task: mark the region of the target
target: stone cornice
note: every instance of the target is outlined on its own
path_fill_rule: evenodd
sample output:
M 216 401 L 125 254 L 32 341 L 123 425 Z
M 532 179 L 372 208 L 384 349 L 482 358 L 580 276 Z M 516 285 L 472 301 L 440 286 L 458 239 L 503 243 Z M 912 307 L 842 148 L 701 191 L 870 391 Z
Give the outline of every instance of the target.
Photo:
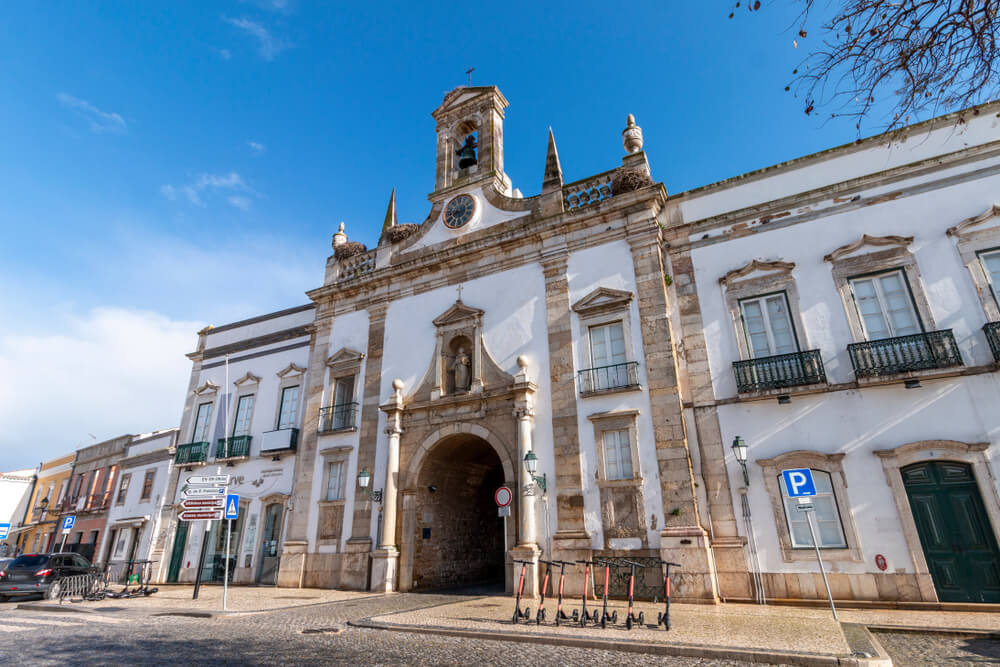
M 892 247 L 905 248 L 913 242 L 914 238 L 913 236 L 906 237 L 893 235 L 877 237 L 864 234 L 861 238 L 856 241 L 838 248 L 825 256 L 824 261 L 831 262 L 835 262 L 865 247 Z

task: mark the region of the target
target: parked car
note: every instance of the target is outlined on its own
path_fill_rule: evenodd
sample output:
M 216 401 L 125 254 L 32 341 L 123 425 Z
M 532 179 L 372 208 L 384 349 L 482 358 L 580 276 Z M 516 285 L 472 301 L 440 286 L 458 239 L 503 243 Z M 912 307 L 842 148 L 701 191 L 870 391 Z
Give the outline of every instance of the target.
M 53 553 L 51 554 L 25 554 L 13 560 L 0 572 L 0 601 L 6 601 L 9 597 L 32 595 L 41 595 L 47 598 L 56 598 L 60 590 L 60 580 L 65 577 L 86 574 L 100 574 L 100 570 L 89 562 L 85 557 L 75 553 Z

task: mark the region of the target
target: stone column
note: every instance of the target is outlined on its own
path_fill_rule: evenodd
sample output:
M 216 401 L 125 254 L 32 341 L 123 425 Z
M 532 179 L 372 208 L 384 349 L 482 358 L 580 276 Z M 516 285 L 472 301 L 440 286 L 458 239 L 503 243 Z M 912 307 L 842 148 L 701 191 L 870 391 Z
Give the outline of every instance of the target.
M 399 459 L 403 383 L 399 378 L 393 381 L 394 394 L 388 402 L 379 408 L 387 414 L 388 424 L 384 431 L 388 436 L 387 464 L 383 492 L 383 518 L 382 539 L 378 549 L 373 552 L 371 590 L 391 591 L 396 589 L 396 576 L 398 569 L 399 555 L 397 535 L 397 516 Z
M 702 526 L 697 499 L 677 376 L 677 363 L 670 326 L 659 234 L 654 214 L 651 210 L 648 217 L 640 216 L 626 228 L 632 253 L 643 348 L 665 525 L 660 534 L 661 558 L 682 564 L 674 582 L 676 597 L 716 601 L 717 597 L 717 581 L 707 533 Z
M 528 452 L 532 451 L 533 397 L 536 387 L 527 377 L 527 360 L 522 355 L 517 361 L 520 370 L 515 378 L 514 391 L 515 403 L 514 416 L 518 422 L 518 440 L 517 459 L 514 463 L 518 469 L 518 487 L 517 491 L 519 527 L 517 545 L 509 551 L 511 559 L 528 561 L 523 595 L 535 598 L 539 593 L 538 560 L 540 553 L 536 525 L 536 498 L 541 489 L 534 481 L 524 465 L 524 459 Z M 514 567 L 515 579 L 519 574 L 519 567 Z
M 328 356 L 329 338 L 333 322 L 332 312 L 328 306 L 321 304 L 317 307 L 316 318 L 312 326 L 308 367 L 305 379 L 305 395 L 299 440 L 294 465 L 292 492 L 285 521 L 284 537 L 278 575 L 278 586 L 303 587 L 308 558 L 308 521 L 310 513 L 316 509 L 311 503 L 318 437 L 319 411 L 323 402 L 326 373 L 325 363 Z M 330 581 L 336 581 L 331 572 Z

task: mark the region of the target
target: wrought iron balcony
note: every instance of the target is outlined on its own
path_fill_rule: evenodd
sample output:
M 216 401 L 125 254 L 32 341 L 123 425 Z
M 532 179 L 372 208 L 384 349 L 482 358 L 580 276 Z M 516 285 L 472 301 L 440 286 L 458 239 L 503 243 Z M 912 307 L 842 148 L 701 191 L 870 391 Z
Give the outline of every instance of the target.
M 990 322 L 982 327 L 994 358 L 998 362 L 1000 362 L 1000 322 Z
M 624 388 L 638 387 L 638 362 L 625 362 L 623 363 L 582 370 L 578 371 L 578 384 L 581 395 L 589 394 Z
M 289 451 L 296 451 L 299 432 L 299 428 L 285 428 L 264 432 L 261 437 L 260 444 L 261 455 L 270 454 L 274 452 Z
M 110 496 L 110 492 L 103 492 L 89 495 L 87 502 L 84 508 L 84 511 L 99 511 L 108 507 Z
M 821 383 L 825 383 L 827 379 L 819 350 L 809 350 L 786 354 L 755 358 L 733 362 L 733 368 L 739 393 L 760 391 Z
M 207 461 L 209 444 L 208 442 L 194 442 L 176 446 L 175 463 L 180 464 L 187 464 L 198 463 Z
M 850 344 L 848 350 L 856 377 L 874 377 L 918 370 L 963 366 L 961 355 L 954 338 L 952 331 L 950 329 Z
M 358 403 L 352 402 L 321 408 L 319 414 L 319 432 L 332 432 L 350 430 L 354 429 L 357 425 L 357 421 Z
M 218 439 L 215 458 L 219 459 L 248 457 L 250 452 L 250 445 L 252 436 L 246 435 L 228 437 Z

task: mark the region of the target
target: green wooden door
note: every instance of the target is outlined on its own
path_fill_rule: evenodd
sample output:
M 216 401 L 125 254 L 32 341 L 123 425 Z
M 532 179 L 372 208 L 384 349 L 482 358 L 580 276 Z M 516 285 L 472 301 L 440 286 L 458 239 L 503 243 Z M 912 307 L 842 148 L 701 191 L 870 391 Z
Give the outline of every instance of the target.
M 179 521 L 177 526 L 175 538 L 173 545 L 170 566 L 168 572 L 167 583 L 175 583 L 178 581 L 179 571 L 182 565 L 184 553 L 186 545 L 189 523 L 185 521 Z
M 941 602 L 1000 602 L 1000 557 L 994 531 L 986 511 L 970 465 L 961 462 L 921 462 L 902 469 L 901 473 L 928 566 Z

